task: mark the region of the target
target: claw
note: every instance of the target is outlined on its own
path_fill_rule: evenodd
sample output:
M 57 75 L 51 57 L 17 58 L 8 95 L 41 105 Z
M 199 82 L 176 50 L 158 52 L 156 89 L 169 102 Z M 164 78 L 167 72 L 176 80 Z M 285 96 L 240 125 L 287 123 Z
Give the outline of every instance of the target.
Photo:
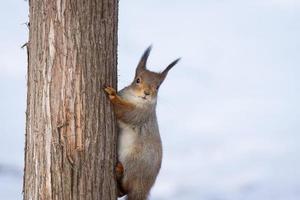
M 113 88 L 109 86 L 107 87 L 104 88 L 104 89 L 107 94 L 111 95 L 115 95 L 116 94 L 116 90 Z
M 115 89 L 111 87 L 107 86 L 109 87 L 105 87 L 104 90 L 109 96 L 110 100 L 111 99 L 115 98 L 117 93 Z

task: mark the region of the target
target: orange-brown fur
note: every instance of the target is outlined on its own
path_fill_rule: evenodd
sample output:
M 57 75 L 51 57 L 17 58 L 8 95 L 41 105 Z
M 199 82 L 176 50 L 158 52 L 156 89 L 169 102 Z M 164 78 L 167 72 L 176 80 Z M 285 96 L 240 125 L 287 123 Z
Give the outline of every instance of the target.
M 162 147 L 155 110 L 156 107 L 157 95 L 159 87 L 164 80 L 168 72 L 178 61 L 178 59 L 173 62 L 161 73 L 152 72 L 146 69 L 146 64 L 151 48 L 150 46 L 143 55 L 137 67 L 134 81 L 128 86 L 117 93 L 112 87 L 106 87 L 105 91 L 113 105 L 118 121 L 119 128 L 118 151 L 118 158 L 119 162 L 116 168 L 117 179 L 120 191 L 120 195 L 127 194 L 127 200 L 146 200 L 159 172 L 162 158 Z

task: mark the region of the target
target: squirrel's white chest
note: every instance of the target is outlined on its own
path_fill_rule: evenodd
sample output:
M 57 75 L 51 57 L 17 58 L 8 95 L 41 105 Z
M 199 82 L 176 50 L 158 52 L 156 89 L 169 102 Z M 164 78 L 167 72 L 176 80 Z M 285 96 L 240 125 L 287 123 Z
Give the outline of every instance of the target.
M 135 144 L 137 139 L 138 133 L 130 126 L 122 122 L 118 122 L 120 130 L 118 141 L 118 157 L 119 161 L 123 162 L 126 158 L 128 155 L 132 154 L 135 149 Z

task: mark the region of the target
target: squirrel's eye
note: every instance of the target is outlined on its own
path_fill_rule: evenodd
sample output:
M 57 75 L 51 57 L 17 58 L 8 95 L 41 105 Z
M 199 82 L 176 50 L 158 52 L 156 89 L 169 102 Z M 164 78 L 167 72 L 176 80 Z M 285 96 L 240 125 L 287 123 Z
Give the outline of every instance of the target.
M 140 79 L 139 77 L 136 81 L 136 83 L 140 83 Z
M 160 89 L 159 88 L 159 84 L 157 87 L 156 85 L 156 90 Z

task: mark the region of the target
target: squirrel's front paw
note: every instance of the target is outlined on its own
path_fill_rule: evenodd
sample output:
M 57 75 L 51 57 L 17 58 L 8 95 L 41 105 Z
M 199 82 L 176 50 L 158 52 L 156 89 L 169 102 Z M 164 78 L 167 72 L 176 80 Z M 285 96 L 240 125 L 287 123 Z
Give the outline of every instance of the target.
M 117 93 L 115 89 L 111 87 L 107 86 L 109 87 L 105 87 L 104 90 L 108 95 L 108 96 L 110 99 L 114 99 L 116 97 Z

